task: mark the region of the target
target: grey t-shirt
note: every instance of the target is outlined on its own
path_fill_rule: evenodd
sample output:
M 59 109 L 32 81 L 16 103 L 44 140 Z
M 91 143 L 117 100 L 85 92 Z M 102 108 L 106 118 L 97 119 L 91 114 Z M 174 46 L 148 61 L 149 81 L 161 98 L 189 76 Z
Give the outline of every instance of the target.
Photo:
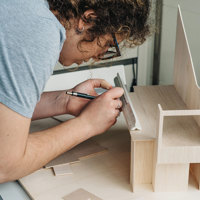
M 40 98 L 40 96 L 48 79 L 52 73 L 55 65 L 57 61 L 65 39 L 65 30 L 64 28 L 49 9 L 47 2 L 43 0 L 1 0 L 0 3 L 0 102 L 2 103 L 14 111 L 26 117 L 31 118 L 35 107 Z

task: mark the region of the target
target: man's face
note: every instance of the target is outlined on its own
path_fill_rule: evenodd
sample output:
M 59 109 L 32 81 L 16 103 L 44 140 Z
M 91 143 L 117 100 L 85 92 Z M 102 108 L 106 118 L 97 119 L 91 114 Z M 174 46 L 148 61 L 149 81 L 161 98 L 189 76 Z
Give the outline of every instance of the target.
M 65 66 L 69 66 L 75 63 L 79 65 L 84 62 L 86 62 L 90 59 L 92 58 L 96 61 L 99 60 L 99 56 L 103 55 L 110 47 L 114 45 L 113 43 L 114 43 L 112 36 L 110 35 L 101 36 L 99 39 L 99 42 L 96 38 L 93 42 L 89 42 L 81 41 L 84 37 L 84 35 L 75 33 L 75 31 L 70 31 L 66 33 L 66 40 L 61 51 L 59 60 L 61 64 Z

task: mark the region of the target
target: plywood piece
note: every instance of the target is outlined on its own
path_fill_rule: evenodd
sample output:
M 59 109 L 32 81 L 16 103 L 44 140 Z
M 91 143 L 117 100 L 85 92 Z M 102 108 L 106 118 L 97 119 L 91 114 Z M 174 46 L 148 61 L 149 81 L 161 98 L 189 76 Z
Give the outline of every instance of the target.
M 190 116 L 200 114 L 200 110 L 163 110 L 159 104 L 159 125 L 157 138 L 158 142 L 157 159 L 157 163 L 178 163 L 183 163 L 200 162 L 199 153 L 200 155 L 200 129 L 195 120 Z
M 86 141 L 85 141 L 80 144 L 76 146 L 72 149 L 59 156 L 53 160 L 48 163 L 45 167 L 48 168 L 52 167 L 69 163 L 72 163 L 79 162 L 81 158 L 82 159 L 88 158 L 90 157 L 98 155 L 96 154 L 104 153 L 106 150 L 107 149 L 103 147 L 98 144 L 98 143 L 91 139 L 90 139 Z
M 187 106 L 188 109 L 200 109 L 200 89 L 197 82 L 194 69 L 192 58 L 184 26 L 181 13 L 179 8 L 179 14 L 177 18 L 177 23 L 176 44 L 175 50 L 174 69 L 174 85 L 178 93 Z M 200 127 L 200 117 L 198 116 L 199 117 L 194 117 Z
M 157 164 L 155 168 L 155 179 L 153 185 L 155 193 L 156 192 L 172 192 L 185 191 L 188 189 L 189 173 L 189 164 Z
M 103 200 L 93 194 L 83 189 L 79 189 L 75 191 L 68 195 L 62 198 L 65 200 Z
M 154 141 L 132 141 L 132 145 L 131 150 L 134 152 L 132 153 L 133 167 L 134 171 L 132 173 L 132 183 L 134 186 L 133 190 L 137 189 L 137 185 L 144 184 L 151 184 L 152 182 L 153 163 L 154 144 Z
M 104 153 L 107 149 L 101 146 L 96 142 L 95 141 L 90 139 L 90 140 L 85 141 L 77 146 L 73 149 L 73 152 L 79 159 L 83 159 L 88 158 L 94 156 L 96 156 L 98 154 Z
M 158 104 L 161 104 L 162 108 L 166 110 L 183 110 L 187 109 L 186 105 L 185 104 L 178 94 L 174 86 L 170 85 L 171 86 L 138 86 L 134 87 L 135 91 L 134 93 L 130 93 L 130 97 L 142 127 L 142 131 L 132 131 L 130 132 L 133 139 L 134 140 L 145 140 L 149 139 L 151 140 L 156 138 L 156 130 L 157 114 Z
M 56 158 L 45 165 L 46 168 L 50 168 L 56 166 L 69 163 L 73 163 L 80 162 L 80 161 L 76 154 L 74 154 L 73 150 L 70 150 L 61 155 Z
M 54 166 L 53 168 L 54 174 L 57 176 L 62 175 L 73 174 L 72 170 L 71 169 L 70 164 L 64 164 L 66 165 Z

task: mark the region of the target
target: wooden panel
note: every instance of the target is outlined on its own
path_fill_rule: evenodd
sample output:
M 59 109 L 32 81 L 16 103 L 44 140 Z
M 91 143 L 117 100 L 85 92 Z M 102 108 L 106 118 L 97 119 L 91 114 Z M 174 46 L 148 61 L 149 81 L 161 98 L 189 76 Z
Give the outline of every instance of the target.
M 56 166 L 69 163 L 72 163 L 79 162 L 81 158 L 82 159 L 94 156 L 98 154 L 102 153 L 106 151 L 106 148 L 105 148 L 101 146 L 96 142 L 94 140 L 90 139 L 90 140 L 85 141 L 78 145 L 72 149 L 59 156 L 53 160 L 48 163 L 45 167 L 49 168 L 50 167 Z
M 181 15 L 178 15 L 177 22 L 176 44 L 175 52 L 174 71 L 174 84 L 177 91 L 189 109 L 200 109 L 200 89 L 197 83 L 194 68 L 190 51 L 189 46 L 187 41 L 187 37 L 185 32 L 183 23 L 181 19 Z M 200 127 L 200 117 L 195 117 L 196 121 Z
M 131 135 L 133 139 L 133 140 L 137 140 L 152 139 L 156 138 L 156 128 L 157 114 L 158 104 L 161 104 L 162 108 L 166 110 L 183 110 L 187 109 L 185 104 L 178 94 L 174 86 L 136 86 L 138 87 L 134 87 L 135 91 L 134 93 L 130 93 L 130 97 L 135 110 L 142 127 L 142 131 L 131 131 Z
M 158 139 L 157 154 L 157 161 L 155 162 L 162 163 L 181 163 L 200 162 L 200 156 L 199 158 L 200 150 L 200 129 L 196 122 L 190 115 L 200 115 L 200 110 L 163 110 L 159 104 L 159 119 L 158 124 L 159 122 L 157 141 Z M 178 116 L 182 114 L 184 116 Z
M 189 164 L 166 164 L 157 164 L 155 170 L 155 181 L 153 186 L 155 192 L 170 192 L 185 191 L 188 189 L 189 169 Z
M 134 172 L 133 176 L 134 182 L 135 185 L 143 183 L 146 184 L 151 184 L 152 182 L 153 161 L 153 155 L 154 145 L 154 141 L 137 141 L 135 142 L 134 143 L 135 147 L 134 148 L 134 157 L 133 155 L 134 162 Z
M 65 164 L 70 163 L 80 162 L 80 161 L 76 154 L 74 154 L 73 150 L 70 150 L 61 155 L 56 158 L 45 165 L 46 168 L 48 168 L 56 166 Z

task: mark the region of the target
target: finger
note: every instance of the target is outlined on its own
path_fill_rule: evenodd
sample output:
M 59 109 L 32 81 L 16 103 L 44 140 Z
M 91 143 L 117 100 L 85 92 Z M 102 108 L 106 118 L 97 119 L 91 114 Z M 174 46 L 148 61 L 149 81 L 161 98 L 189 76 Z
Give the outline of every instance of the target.
M 107 95 L 113 99 L 117 99 L 121 97 L 123 95 L 124 91 L 123 89 L 119 87 L 114 87 L 116 88 L 113 88 L 104 93 L 104 95 Z
M 118 99 L 114 101 L 114 105 L 115 109 L 116 109 L 120 110 L 122 106 L 122 101 L 121 101 Z
M 120 112 L 117 108 L 115 111 L 115 118 L 119 117 L 120 113 Z
M 93 87 L 95 88 L 99 88 L 110 89 L 112 88 L 112 85 L 105 80 L 103 79 L 91 79 Z

